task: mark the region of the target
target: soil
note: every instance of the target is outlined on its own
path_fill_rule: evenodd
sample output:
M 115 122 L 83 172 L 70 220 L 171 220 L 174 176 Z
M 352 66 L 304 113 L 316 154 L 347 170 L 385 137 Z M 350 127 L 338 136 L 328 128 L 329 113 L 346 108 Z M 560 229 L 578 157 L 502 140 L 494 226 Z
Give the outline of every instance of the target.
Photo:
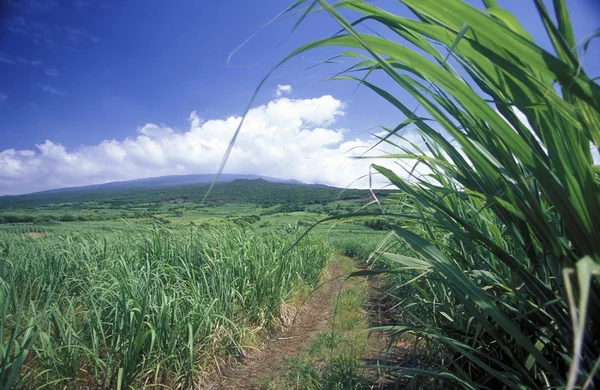
M 44 237 L 45 234 L 40 232 L 29 232 L 24 234 L 33 238 L 39 238 Z
M 382 390 L 403 389 L 407 390 L 418 389 L 435 389 L 442 388 L 440 384 L 430 378 L 418 378 L 412 379 L 401 375 L 401 370 L 392 367 L 417 368 L 435 370 L 428 366 L 427 346 L 413 336 L 406 336 L 393 340 L 391 331 L 371 333 L 368 348 L 363 359 L 366 365 L 377 366 L 381 368 L 365 370 L 365 374 L 372 384 L 371 390 Z M 385 283 L 379 278 L 368 280 L 371 287 L 367 307 L 367 314 L 369 321 L 369 327 L 393 326 L 397 324 L 400 316 L 399 312 L 394 303 L 382 289 Z
M 379 278 L 369 280 L 370 290 L 367 306 L 367 314 L 369 322 L 369 327 L 391 326 L 398 322 L 394 314 L 393 305 L 381 290 L 383 284 Z M 398 345 L 390 345 L 391 332 L 377 332 L 371 334 L 369 340 L 369 346 L 363 359 L 366 365 L 381 366 L 396 365 L 400 359 L 399 351 L 405 349 Z M 382 368 L 366 370 L 365 374 L 370 379 L 373 384 L 372 389 L 384 390 L 391 389 L 395 389 L 396 381 L 390 369 Z
M 259 349 L 247 352 L 243 358 L 221 369 L 221 375 L 205 388 L 213 390 L 222 389 L 261 389 L 261 385 L 278 373 L 285 364 L 285 359 L 299 354 L 317 335 L 321 331 L 327 327 L 329 320 L 333 314 L 334 300 L 338 294 L 344 278 L 340 278 L 328 282 L 313 294 L 307 302 L 298 309 L 288 305 L 283 308 L 281 321 L 282 325 L 282 330 L 273 334 L 263 342 Z M 326 280 L 330 280 L 343 273 L 341 265 L 334 261 L 327 268 Z

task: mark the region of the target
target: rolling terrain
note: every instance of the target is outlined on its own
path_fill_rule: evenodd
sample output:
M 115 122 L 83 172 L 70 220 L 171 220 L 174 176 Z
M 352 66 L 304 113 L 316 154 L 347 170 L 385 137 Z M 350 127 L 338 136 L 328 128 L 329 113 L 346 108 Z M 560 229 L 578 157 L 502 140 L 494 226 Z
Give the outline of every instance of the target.
M 28 208 L 69 203 L 100 203 L 117 205 L 151 203 L 181 200 L 192 202 L 201 202 L 214 178 L 214 175 L 187 175 L 183 176 L 169 176 L 123 182 L 116 182 L 90 186 L 59 189 L 22 195 L 0 196 L 0 211 L 19 208 Z M 218 204 L 234 202 L 243 203 L 252 203 L 265 206 L 271 206 L 277 204 L 296 204 L 327 203 L 337 199 L 344 200 L 369 198 L 369 190 L 343 189 L 321 185 L 313 185 L 273 178 L 250 175 L 222 175 L 206 201 L 212 204 Z M 378 190 L 379 195 L 385 196 L 388 191 Z

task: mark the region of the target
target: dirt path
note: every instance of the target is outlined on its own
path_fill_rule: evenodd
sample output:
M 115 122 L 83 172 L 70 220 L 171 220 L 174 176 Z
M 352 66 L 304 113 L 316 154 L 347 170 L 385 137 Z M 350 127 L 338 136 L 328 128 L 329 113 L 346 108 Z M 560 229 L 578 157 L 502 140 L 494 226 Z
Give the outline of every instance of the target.
M 416 347 L 414 337 L 403 337 L 392 342 L 392 332 L 375 332 L 370 335 L 368 348 L 362 360 L 369 366 L 380 366 L 380 368 L 365 370 L 365 374 L 372 382 L 371 390 L 381 390 L 427 388 L 435 389 L 439 388 L 435 383 L 427 382 L 422 386 L 415 386 L 412 380 L 407 377 L 401 378 L 399 372 L 389 367 L 401 367 L 424 368 L 419 361 L 420 351 Z M 389 296 L 382 290 L 386 284 L 379 278 L 369 280 L 370 290 L 369 299 L 367 305 L 367 313 L 370 327 L 394 326 L 398 324 L 399 314 Z
M 329 319 L 333 314 L 334 300 L 340 289 L 343 279 L 340 278 L 325 284 L 303 306 L 297 314 L 294 321 L 282 331 L 272 335 L 264 341 L 259 350 L 248 351 L 244 359 L 222 370 L 222 375 L 209 389 L 215 390 L 220 389 L 261 389 L 260 384 L 271 378 L 283 367 L 286 358 L 295 356 L 300 353 L 305 346 L 316 337 L 319 332 L 327 327 Z M 327 268 L 325 278 L 329 280 L 343 272 L 339 263 L 333 260 Z
M 391 310 L 392 305 L 381 290 L 383 288 L 383 284 L 379 278 L 369 280 L 370 292 L 367 307 L 367 314 L 370 327 L 391 326 L 396 322 L 393 314 Z M 363 359 L 365 364 L 375 366 L 393 364 L 398 362 L 396 346 L 388 349 L 391 335 L 389 332 L 378 332 L 370 335 L 369 342 L 369 346 Z M 370 378 L 373 384 L 372 389 L 383 390 L 390 390 L 395 388 L 395 381 L 393 377 L 386 368 L 366 370 L 365 374 Z

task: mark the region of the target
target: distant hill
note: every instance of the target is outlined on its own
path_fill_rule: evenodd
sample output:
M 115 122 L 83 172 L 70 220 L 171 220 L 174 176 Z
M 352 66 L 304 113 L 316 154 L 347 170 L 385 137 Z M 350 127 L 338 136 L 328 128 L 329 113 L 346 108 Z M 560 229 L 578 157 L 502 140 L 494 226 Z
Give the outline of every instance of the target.
M 80 187 L 59 189 L 23 195 L 0 196 L 0 211 L 49 205 L 71 203 L 75 204 L 94 203 L 104 203 L 112 206 L 180 201 L 197 202 L 201 201 L 213 180 L 215 175 L 187 175 L 183 176 L 169 176 Z M 310 185 L 299 182 L 254 175 L 239 175 L 223 174 L 207 199 L 207 203 L 252 203 L 266 207 L 278 204 L 293 205 L 321 203 L 325 204 L 337 199 L 357 199 L 370 197 L 367 190 L 348 190 L 322 185 Z M 378 191 L 383 197 L 388 191 Z
M 113 189 L 117 188 L 124 189 L 144 188 L 171 187 L 192 184 L 211 184 L 215 178 L 216 174 L 192 174 L 188 175 L 174 175 L 139 179 L 127 181 L 120 181 L 94 185 L 83 186 L 54 189 L 25 195 L 49 194 L 53 194 L 84 190 L 107 189 Z M 268 182 L 275 183 L 305 184 L 296 180 L 288 180 L 265 176 L 246 174 L 220 174 L 218 181 L 220 183 L 226 183 L 241 179 L 249 180 L 262 179 Z

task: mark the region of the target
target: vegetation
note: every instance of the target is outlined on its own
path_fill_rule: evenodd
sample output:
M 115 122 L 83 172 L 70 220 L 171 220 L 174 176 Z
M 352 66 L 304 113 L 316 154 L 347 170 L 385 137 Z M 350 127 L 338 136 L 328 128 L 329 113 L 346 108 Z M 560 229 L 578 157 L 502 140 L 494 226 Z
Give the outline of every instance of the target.
M 553 1 L 553 16 L 541 0 L 533 1 L 554 47 L 555 55 L 539 47 L 515 17 L 492 0 L 483 0 L 483 11 L 460 0 L 401 0 L 416 17 L 411 19 L 395 15 L 362 0 L 350 0 L 332 3 L 299 1 L 291 9 L 306 5 L 303 16 L 319 6 L 341 24 L 341 33 L 306 45 L 294 52 L 288 59 L 320 46 L 337 46 L 342 51 L 336 58 L 357 62 L 336 79 L 355 80 L 397 108 L 406 119 L 390 130 L 380 141 L 396 148 L 398 152 L 382 157 L 403 160 L 410 167 L 404 175 L 378 165 L 372 166 L 403 194 L 388 197 L 388 208 L 381 208 L 395 234 L 389 249 L 377 251 L 385 267 L 396 275 L 393 290 L 399 302 L 398 324 L 392 328 L 398 338 L 411 334 L 430 342 L 432 368 L 392 367 L 405 376 L 428 376 L 445 380 L 449 387 L 480 388 L 584 388 L 600 382 L 600 305 L 598 284 L 600 256 L 600 184 L 591 151 L 600 147 L 600 87 L 584 73 L 564 0 Z M 393 94 L 397 86 L 411 94 L 425 113 L 417 114 Z M 419 132 L 423 141 L 412 145 L 401 134 L 409 127 Z M 377 73 L 389 77 L 385 82 L 375 81 Z M 343 15 L 358 15 L 350 20 Z
M 155 204 L 159 206 L 163 203 L 180 203 L 184 202 L 201 203 L 210 185 L 205 183 L 174 186 L 165 188 L 160 186 L 122 188 L 109 186 L 87 189 L 65 189 L 58 192 L 53 191 L 15 196 L 0 196 L 0 210 L 18 209 L 48 206 L 54 208 L 60 204 L 88 210 L 95 207 L 107 207 L 115 209 L 132 205 L 146 205 Z M 319 185 L 310 185 L 279 183 L 273 183 L 260 179 L 249 180 L 245 179 L 238 179 L 228 183 L 218 183 L 212 190 L 207 200 L 208 204 L 240 203 L 250 203 L 265 207 L 270 207 L 276 205 L 284 205 L 288 211 L 297 211 L 299 207 L 314 204 L 320 204 L 325 205 L 336 200 L 351 200 L 368 199 L 370 195 L 369 191 L 352 189 L 342 191 L 338 188 Z M 378 190 L 380 196 L 386 196 L 390 191 Z
M 67 213 L 64 213 L 60 215 L 41 215 L 19 214 L 6 213 L 0 215 L 0 224 L 28 223 L 41 224 L 48 223 L 65 222 L 100 221 L 113 220 L 121 218 L 131 219 L 144 218 L 150 218 L 153 216 L 146 212 L 138 212 L 136 213 L 122 213 L 118 215 L 86 214 L 75 215 Z
M 306 228 L 331 214 L 347 213 L 363 206 L 365 192 L 355 199 L 334 199 L 324 203 L 313 203 L 303 186 L 295 185 L 305 203 L 288 203 L 292 198 L 272 199 L 274 205 L 266 208 L 252 203 L 232 203 L 222 199 L 209 205 L 180 200 L 151 203 L 145 198 L 136 198 L 136 188 L 128 197 L 142 203 L 76 202 L 44 204 L 28 203 L 28 197 L 20 199 L 21 208 L 4 209 L 0 214 L 14 216 L 0 226 L 0 271 L 3 319 L 0 330 L 4 333 L 2 348 L 2 388 L 76 388 L 88 386 L 96 388 L 155 386 L 186 388 L 201 380 L 206 372 L 214 369 L 215 361 L 256 344 L 271 327 L 283 302 L 290 299 L 295 302 L 319 280 L 331 247 L 353 255 L 367 257 L 375 248 L 382 235 L 357 221 L 344 220 L 318 226 L 313 237 L 284 255 L 296 240 L 299 227 Z M 355 351 L 354 355 L 341 354 L 326 367 L 319 366 L 312 380 L 336 382 L 347 373 L 363 384 L 359 371 L 354 370 L 360 344 L 350 343 L 348 338 L 342 347 Z M 348 317 L 360 311 L 354 303 L 341 311 Z M 265 196 L 272 188 L 265 184 L 257 193 Z M 255 187 L 253 181 L 246 181 L 242 193 Z M 288 211 L 292 206 L 303 211 Z
M 533 0 L 554 47 L 554 54 L 542 49 L 520 23 L 494 0 L 484 0 L 482 10 L 459 0 L 400 0 L 416 17 L 403 18 L 362 0 L 334 2 L 298 0 L 288 11 L 302 9 L 302 19 L 318 8 L 340 23 L 341 33 L 303 46 L 283 61 L 324 45 L 343 48 L 337 58 L 357 62 L 334 79 L 353 80 L 393 105 L 405 118 L 380 139 L 398 152 L 380 157 L 398 161 L 406 173 L 372 165 L 396 187 L 396 191 L 377 191 L 380 201 L 354 214 L 363 219 L 349 220 L 346 215 L 364 203 L 370 192 L 322 187 L 240 180 L 214 186 L 209 204 L 200 204 L 208 185 L 130 189 L 108 188 L 1 198 L 0 262 L 0 389 L 36 386 L 114 388 L 151 386 L 191 387 L 213 361 L 255 341 L 261 329 L 268 328 L 284 300 L 318 282 L 332 247 L 357 259 L 369 259 L 373 268 L 355 275 L 385 275 L 396 324 L 372 330 L 392 333 L 390 347 L 403 338 L 423 343 L 424 364 L 388 364 L 402 383 L 440 383 L 449 388 L 591 388 L 600 383 L 600 168 L 593 162 L 600 143 L 600 86 L 584 73 L 579 52 L 585 53 L 589 41 L 577 47 L 564 0 L 554 0 L 550 11 L 541 0 Z M 363 305 L 366 292 L 356 285 L 339 296 L 341 314 L 331 322 L 334 333 L 322 333 L 305 353 L 289 361 L 290 375 L 268 383 L 273 388 L 362 388 L 366 380 L 354 368 L 366 339 L 350 330 L 364 327 L 364 318 L 354 316 Z M 324 219 L 334 223 L 321 225 L 287 252 L 298 237 L 297 228 Z M 394 94 L 400 88 L 419 102 L 419 114 Z M 417 131 L 422 141 L 411 144 L 402 133 L 407 130 Z
M 59 388 L 138 388 L 158 384 L 189 389 L 201 378 L 203 369 L 213 364 L 215 359 L 235 352 L 239 346 L 253 341 L 277 316 L 282 303 L 298 290 L 317 283 L 329 256 L 329 246 L 318 236 L 306 237 L 290 251 L 285 252 L 298 237 L 294 232 L 273 234 L 229 225 L 223 227 L 200 230 L 193 228 L 172 230 L 159 225 L 148 228 L 131 227 L 115 233 L 58 234 L 35 238 L 15 233 L 4 233 L 0 240 L 0 389 L 31 388 L 44 385 Z
M 319 333 L 316 337 L 300 355 L 290 358 L 277 377 L 267 382 L 264 387 L 271 390 L 282 389 L 311 390 L 360 390 L 370 388 L 369 380 L 357 369 L 368 347 L 368 339 L 367 335 L 368 323 L 363 310 L 366 305 L 369 289 L 364 280 L 354 279 L 345 281 L 336 298 L 333 317 L 327 329 Z M 335 255 L 333 261 L 338 262 L 346 275 L 358 271 L 355 261 L 348 257 Z
M 339 229 L 329 232 L 326 236 L 331 246 L 345 256 L 358 260 L 367 260 L 373 253 L 377 249 L 378 245 L 383 238 L 383 234 L 370 234 L 372 233 L 359 230 L 357 231 L 352 231 Z

